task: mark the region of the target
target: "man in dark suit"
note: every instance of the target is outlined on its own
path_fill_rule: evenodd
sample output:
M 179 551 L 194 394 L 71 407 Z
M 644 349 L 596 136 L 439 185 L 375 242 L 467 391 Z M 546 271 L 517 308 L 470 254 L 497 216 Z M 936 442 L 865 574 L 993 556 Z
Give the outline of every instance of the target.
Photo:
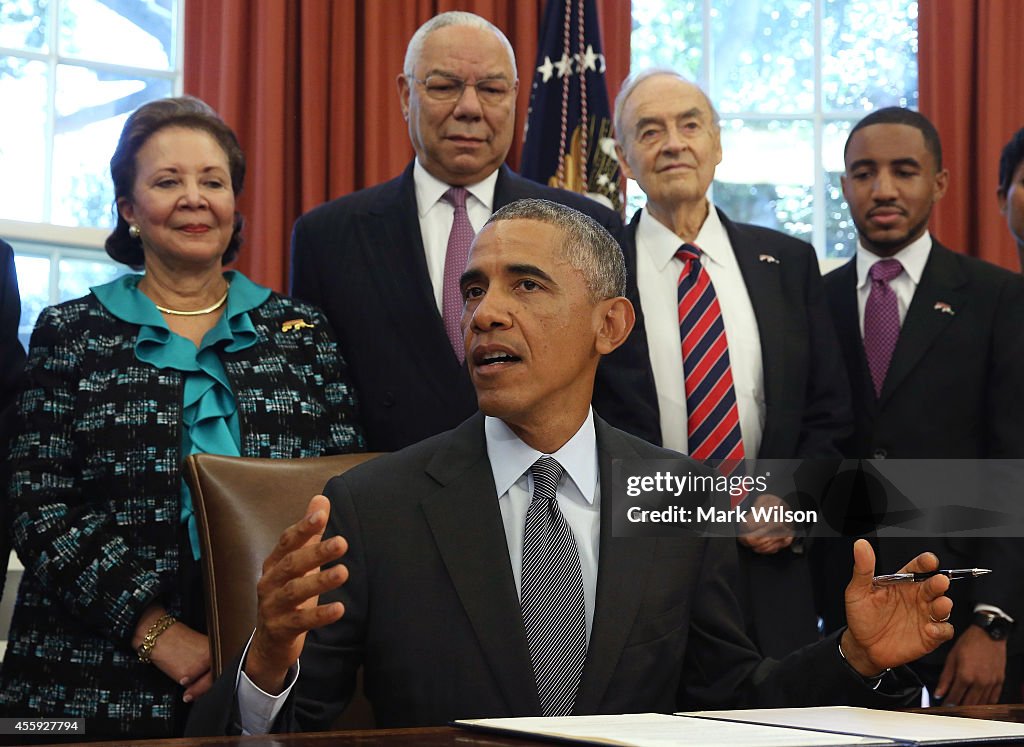
M 999 166 L 999 184 L 997 196 L 1001 213 L 1005 216 L 1011 234 L 1016 242 L 1022 271 L 1024 271 L 1024 128 L 1020 128 L 1004 147 L 1001 156 Z
M 633 347 L 652 374 L 642 394 L 660 416 L 662 445 L 701 458 L 789 459 L 838 457 L 837 441 L 848 433 L 850 422 L 848 394 L 842 362 L 825 305 L 816 255 L 810 245 L 781 233 L 756 226 L 735 223 L 710 203 L 707 193 L 722 155 L 718 116 L 703 90 L 671 70 L 651 69 L 626 80 L 615 103 L 617 150 L 624 173 L 638 182 L 648 200 L 626 228 L 623 244 L 631 286 L 629 297 L 640 300 Z M 811 575 L 802 542 L 794 542 L 794 532 L 750 525 L 751 532 L 740 536 L 743 600 L 751 636 L 766 655 L 780 656 L 818 638 Z M 705 325 L 690 321 L 694 301 L 680 299 L 682 274 L 690 272 L 680 246 L 699 246 L 700 268 L 719 304 L 726 339 L 724 371 L 731 374 L 739 428 L 737 452 L 705 451 L 693 439 L 709 427 L 698 420 L 702 407 L 693 400 L 705 385 L 698 366 L 694 375 L 687 371 L 685 340 Z M 753 505 L 771 505 L 781 500 L 772 494 L 748 498 Z M 789 611 L 785 619 L 776 613 L 781 605 Z M 707 346 L 702 339 L 695 345 L 699 352 Z
M 1024 338 L 1020 321 L 1024 316 L 1024 280 L 1015 274 L 943 247 L 926 230 L 932 207 L 946 192 L 949 176 L 943 165 L 938 132 L 923 115 L 906 109 L 886 108 L 871 113 L 854 126 L 846 143 L 843 191 L 859 236 L 856 258 L 825 277 L 826 291 L 852 387 L 856 431 L 844 447 L 845 456 L 878 459 L 1021 459 L 1024 455 Z M 1007 634 L 1024 611 L 1021 581 L 1023 570 L 1021 539 L 999 538 L 978 539 L 944 537 L 927 543 L 938 552 L 944 567 L 982 567 L 995 570 L 990 576 L 955 585 L 953 622 L 959 638 L 914 666 L 934 695 L 959 705 L 997 701 L 1007 669 Z M 899 538 L 880 540 L 879 566 L 896 562 L 894 557 L 924 541 Z M 1019 675 L 1011 671 L 1014 691 L 1007 696 L 1019 699 Z
M 7 476 L 5 467 L 15 401 L 25 363 L 25 352 L 18 338 L 18 330 L 21 314 L 21 308 L 13 250 L 9 244 L 0 239 L 0 484 L 4 489 L 0 491 L 0 598 L 4 589 L 10 549 L 5 489 Z
M 504 34 L 486 20 L 466 12 L 448 12 L 435 17 L 422 26 L 410 41 L 398 88 L 416 158 L 398 178 L 323 204 L 300 218 L 294 226 L 292 295 L 322 307 L 334 328 L 359 396 L 361 418 L 370 451 L 392 451 L 455 426 L 478 409 L 468 374 L 450 338 L 457 338 L 458 312 L 442 317 L 458 301 L 456 283 L 466 260 L 448 253 L 458 217 L 468 216 L 468 232 L 479 228 L 493 211 L 517 199 L 535 197 L 560 202 L 587 213 L 617 236 L 622 224 L 617 213 L 584 196 L 534 183 L 515 174 L 504 164 L 514 133 L 515 102 L 518 86 L 513 50 Z M 650 439 L 658 434 L 644 431 L 643 403 L 633 403 L 628 379 L 614 392 L 599 383 L 596 408 L 613 423 Z M 459 216 L 446 195 L 451 187 L 464 187 L 465 212 Z
M 349 699 L 357 666 L 363 665 L 365 690 L 381 726 L 432 725 L 467 717 L 668 711 L 679 707 L 826 703 L 897 704 L 918 692 L 901 669 L 881 673 L 929 650 L 950 635 L 945 577 L 884 589 L 872 588 L 873 555 L 866 541 L 857 546 L 856 571 L 849 590 L 850 628 L 781 662 L 763 661 L 736 622 L 734 542 L 701 536 L 642 538 L 613 535 L 612 515 L 627 509 L 611 495 L 614 459 L 671 459 L 702 474 L 707 468 L 610 427 L 591 412 L 590 399 L 599 359 L 623 343 L 633 324 L 622 257 L 612 237 L 584 215 L 551 202 L 530 200 L 509 205 L 494 215 L 477 237 L 463 280 L 465 352 L 482 411 L 455 429 L 341 475 L 311 502 L 306 518 L 289 528 L 267 560 L 259 585 L 258 623 L 238 677 L 238 710 L 244 730 L 325 729 Z M 195 704 L 190 731 L 223 733 L 229 726 L 237 678 L 228 674 Z M 559 624 L 536 634 L 538 589 Z M 539 558 L 546 557 L 557 573 L 538 579 Z M 935 567 L 933 556 L 921 556 L 914 568 Z M 557 469 L 549 481 L 541 475 L 545 463 Z M 293 670 L 303 654 L 297 682 Z

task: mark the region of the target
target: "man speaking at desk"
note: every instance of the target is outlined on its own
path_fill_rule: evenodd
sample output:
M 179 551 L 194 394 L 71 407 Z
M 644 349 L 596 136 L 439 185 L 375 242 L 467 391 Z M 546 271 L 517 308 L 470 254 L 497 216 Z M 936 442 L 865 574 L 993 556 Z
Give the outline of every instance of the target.
M 905 669 L 888 670 L 920 656 L 952 636 L 946 578 L 873 589 L 873 552 L 865 541 L 856 546 L 854 575 L 846 595 L 850 627 L 779 662 L 762 659 L 744 633 L 732 587 L 736 569 L 735 543 L 728 538 L 633 538 L 612 536 L 612 459 L 686 459 L 609 427 L 589 407 L 597 363 L 626 339 L 635 320 L 632 306 L 622 295 L 626 280 L 622 254 L 612 237 L 584 214 L 549 202 L 525 199 L 497 211 L 477 237 L 461 280 L 466 357 L 481 410 L 459 427 L 335 477 L 268 557 L 259 584 L 258 624 L 238 676 L 224 676 L 196 703 L 190 732 L 325 730 L 347 704 L 359 665 L 379 727 L 438 725 L 455 718 L 672 711 L 678 708 L 826 704 L 905 705 L 919 692 Z M 923 571 L 937 567 L 935 556 L 922 555 L 907 567 Z

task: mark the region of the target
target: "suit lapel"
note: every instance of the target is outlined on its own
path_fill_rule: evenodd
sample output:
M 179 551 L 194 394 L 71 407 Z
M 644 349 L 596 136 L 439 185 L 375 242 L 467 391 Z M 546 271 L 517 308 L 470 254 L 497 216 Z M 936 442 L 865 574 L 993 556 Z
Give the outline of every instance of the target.
M 412 163 L 394 183 L 393 189 L 382 195 L 372 212 L 371 226 L 365 238 L 367 250 L 372 254 L 366 263 L 382 298 L 390 299 L 386 305 L 393 319 L 390 329 L 399 331 L 402 339 L 382 340 L 381 344 L 399 346 L 415 355 L 419 362 L 410 361 L 422 378 L 431 381 L 440 399 L 455 402 L 463 402 L 470 386 L 468 375 L 453 352 L 432 290 L 419 223 Z M 459 380 L 459 387 L 452 387 L 453 380 Z M 383 240 L 375 241 L 373 236 L 381 236 Z
M 612 460 L 616 458 L 640 458 L 632 446 L 616 431 L 599 418 L 595 417 L 599 459 L 601 502 L 600 550 L 595 613 L 585 666 L 574 711 L 582 714 L 598 712 L 639 610 L 644 590 L 643 580 L 651 574 L 656 542 L 646 538 L 612 537 Z
M 933 246 L 903 323 L 878 403 L 882 406 L 919 362 L 936 339 L 953 320 L 956 312 L 968 302 L 967 294 L 962 291 L 967 280 L 961 271 L 952 252 L 933 241 Z M 945 313 L 940 309 L 947 309 L 953 313 Z
M 850 377 L 852 396 L 860 399 L 862 406 L 871 414 L 876 410 L 876 399 L 871 381 L 860 329 L 860 318 L 858 310 L 856 260 L 854 259 L 835 271 L 839 292 L 830 295 L 829 301 L 834 312 L 836 333 L 847 364 L 847 370 Z
M 786 301 L 783 293 L 778 261 L 762 260 L 762 256 L 771 256 L 769 247 L 755 246 L 741 228 L 719 211 L 719 215 L 729 237 L 758 325 L 763 370 L 764 394 L 766 402 L 784 402 L 783 391 L 787 383 L 784 326 L 776 321 L 784 318 Z M 773 450 L 766 441 L 762 446 L 761 452 L 770 454 Z M 768 249 L 768 253 L 763 254 L 758 251 Z M 755 454 L 748 454 L 747 458 L 754 458 Z
M 438 450 L 425 470 L 443 488 L 423 501 L 422 508 L 450 577 L 492 672 L 506 699 L 511 713 L 518 716 L 539 714 L 540 708 L 519 601 L 508 557 L 507 544 L 494 486 L 493 474 L 487 457 L 482 415 L 478 413 L 451 433 L 446 446 Z M 495 569 L 503 569 L 496 576 Z

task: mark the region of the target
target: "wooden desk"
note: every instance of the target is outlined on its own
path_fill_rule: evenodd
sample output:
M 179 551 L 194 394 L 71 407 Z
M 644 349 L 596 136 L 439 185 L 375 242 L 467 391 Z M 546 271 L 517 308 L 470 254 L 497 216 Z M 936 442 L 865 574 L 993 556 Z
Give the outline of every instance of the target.
M 249 747 L 325 747 L 332 745 L 367 747 L 520 747 L 551 746 L 551 742 L 487 735 L 450 727 L 432 727 L 428 728 L 351 731 L 239 737 L 214 737 L 198 739 L 172 739 L 141 742 L 137 740 L 83 743 L 91 747 Z M 1024 704 L 1013 705 L 967 706 L 913 710 L 934 714 L 1024 723 Z M 999 744 L 1024 747 L 1024 743 L 1004 743 Z M 62 742 L 62 747 L 75 747 L 75 743 Z

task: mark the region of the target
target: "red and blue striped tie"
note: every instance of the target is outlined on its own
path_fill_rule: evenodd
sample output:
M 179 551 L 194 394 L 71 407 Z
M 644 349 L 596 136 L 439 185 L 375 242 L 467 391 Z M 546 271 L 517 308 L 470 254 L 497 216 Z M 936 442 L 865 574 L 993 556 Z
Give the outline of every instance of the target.
M 684 265 L 678 281 L 678 308 L 688 419 L 688 450 L 691 457 L 699 461 L 712 460 L 716 462 L 727 460 L 735 466 L 744 456 L 736 396 L 731 369 L 726 334 L 718 300 L 710 277 L 700 262 L 701 250 L 696 245 L 688 243 L 682 246 L 675 255 Z M 731 472 L 735 467 L 726 466 L 723 472 Z

